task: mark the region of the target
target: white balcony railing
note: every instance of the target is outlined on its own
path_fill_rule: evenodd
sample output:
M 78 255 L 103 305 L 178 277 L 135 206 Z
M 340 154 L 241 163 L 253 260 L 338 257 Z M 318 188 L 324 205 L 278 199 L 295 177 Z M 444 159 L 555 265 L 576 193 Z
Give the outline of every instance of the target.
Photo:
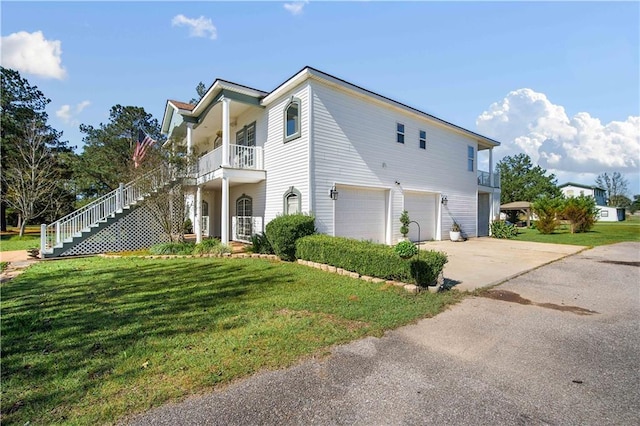
M 229 166 L 233 168 L 242 169 L 263 170 L 263 152 L 262 147 L 250 146 L 246 146 L 231 144 L 229 146 Z M 221 167 L 222 163 L 222 147 L 218 147 L 212 151 L 202 156 L 198 161 L 198 175 L 200 176 L 214 171 Z
M 499 173 L 493 173 L 493 182 L 491 182 L 491 176 L 489 172 L 483 171 L 478 170 L 477 175 L 478 186 L 479 185 L 490 187 L 499 188 L 500 186 L 500 177 Z

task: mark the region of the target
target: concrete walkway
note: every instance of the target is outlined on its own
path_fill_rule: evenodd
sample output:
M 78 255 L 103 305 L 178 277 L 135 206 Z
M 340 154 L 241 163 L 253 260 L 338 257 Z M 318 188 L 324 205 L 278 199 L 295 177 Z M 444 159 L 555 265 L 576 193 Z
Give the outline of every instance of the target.
M 448 262 L 445 266 L 444 271 L 445 282 L 462 291 L 468 291 L 501 283 L 508 279 L 549 263 L 579 252 L 587 248 L 582 246 L 528 242 L 489 238 L 472 238 L 464 242 L 434 241 L 421 244 L 420 248 L 424 250 L 434 250 L 443 252 L 448 255 Z
M 15 251 L 4 251 L 0 252 L 0 261 L 11 262 L 23 261 L 31 259 L 27 251 L 25 250 L 17 250 Z

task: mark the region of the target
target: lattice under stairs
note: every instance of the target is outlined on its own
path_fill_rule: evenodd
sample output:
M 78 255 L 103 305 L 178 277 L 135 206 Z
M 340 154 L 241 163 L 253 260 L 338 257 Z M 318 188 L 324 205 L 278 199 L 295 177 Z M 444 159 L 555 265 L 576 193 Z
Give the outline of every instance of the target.
M 150 215 L 148 209 L 142 208 L 144 200 L 172 187 L 180 182 L 174 170 L 164 167 L 155 170 L 127 184 L 122 184 L 115 190 L 86 205 L 70 214 L 48 225 L 41 225 L 41 256 L 45 258 L 100 253 L 112 251 L 131 250 L 156 243 L 163 233 Z

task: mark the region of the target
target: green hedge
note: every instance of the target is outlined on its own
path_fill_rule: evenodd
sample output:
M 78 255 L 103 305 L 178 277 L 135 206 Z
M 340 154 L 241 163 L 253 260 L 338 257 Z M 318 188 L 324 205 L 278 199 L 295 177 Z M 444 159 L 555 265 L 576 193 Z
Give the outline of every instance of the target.
M 325 235 L 313 235 L 299 239 L 296 244 L 296 258 L 327 264 L 364 275 L 385 279 L 418 284 L 422 286 L 432 285 L 448 260 L 444 253 L 433 251 L 420 251 L 419 256 L 410 260 L 403 260 L 395 253 L 394 248 L 386 245 L 339 237 L 333 237 Z
M 280 215 L 268 223 L 265 228 L 265 234 L 274 251 L 281 259 L 291 261 L 296 259 L 295 250 L 296 252 L 296 241 L 300 238 L 311 235 L 315 233 L 315 220 L 313 216 L 302 214 Z

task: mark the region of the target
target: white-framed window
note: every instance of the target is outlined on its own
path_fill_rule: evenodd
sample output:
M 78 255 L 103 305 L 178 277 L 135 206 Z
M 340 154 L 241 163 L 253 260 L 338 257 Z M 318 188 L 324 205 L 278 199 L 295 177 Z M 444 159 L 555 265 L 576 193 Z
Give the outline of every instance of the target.
M 293 214 L 301 212 L 301 194 L 295 187 L 291 186 L 283 195 L 283 210 L 284 214 Z
M 250 124 L 245 126 L 236 133 L 236 144 L 243 146 L 256 146 L 256 121 Z
M 420 130 L 419 133 L 419 147 L 422 149 L 426 149 L 426 131 L 422 130 Z
M 292 96 L 291 98 L 285 107 L 284 112 L 284 141 L 287 142 L 301 136 L 301 125 L 300 121 L 301 115 L 301 100 Z
M 468 146 L 468 171 L 469 171 L 473 172 L 475 170 L 474 166 L 475 160 L 475 148 L 472 146 Z
M 404 124 L 400 123 L 396 123 L 397 133 L 397 143 L 401 143 L 404 144 L 405 138 L 405 128 Z
M 601 213 L 601 217 L 608 217 L 608 211 L 606 210 L 601 210 L 600 213 Z

